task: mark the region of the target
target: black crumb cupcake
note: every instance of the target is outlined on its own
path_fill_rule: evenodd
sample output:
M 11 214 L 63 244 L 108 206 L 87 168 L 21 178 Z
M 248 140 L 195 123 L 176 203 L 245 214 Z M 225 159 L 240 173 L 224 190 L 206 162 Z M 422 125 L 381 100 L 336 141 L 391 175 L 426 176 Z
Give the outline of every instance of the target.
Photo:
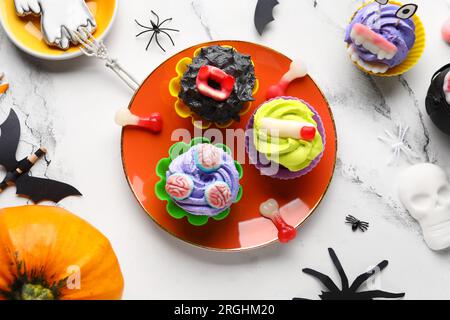
M 240 121 L 240 115 L 248 109 L 248 103 L 254 100 L 253 94 L 257 86 L 257 82 L 253 63 L 250 56 L 239 53 L 233 47 L 211 46 L 200 49 L 187 67 L 181 77 L 178 95 L 179 99 L 189 108 L 191 112 L 199 116 L 203 120 L 214 123 L 220 126 L 227 126 L 233 121 Z

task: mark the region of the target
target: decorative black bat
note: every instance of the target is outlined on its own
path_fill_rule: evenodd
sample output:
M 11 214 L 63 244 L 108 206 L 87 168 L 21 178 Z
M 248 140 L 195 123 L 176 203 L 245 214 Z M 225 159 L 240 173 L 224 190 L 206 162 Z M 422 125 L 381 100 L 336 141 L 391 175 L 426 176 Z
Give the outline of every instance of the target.
M 254 19 L 255 26 L 259 34 L 262 35 L 267 24 L 275 20 L 273 16 L 273 10 L 275 6 L 279 4 L 278 0 L 258 0 L 258 1 L 255 12 Z
M 80 196 L 81 194 L 77 189 L 67 184 L 52 180 L 33 177 L 29 176 L 29 171 L 37 161 L 45 155 L 47 149 L 41 148 L 32 155 L 20 161 L 16 161 L 16 153 L 20 137 L 20 122 L 15 112 L 11 109 L 9 116 L 0 127 L 0 164 L 6 169 L 7 173 L 5 178 L 0 184 L 0 193 L 10 186 L 16 185 L 16 194 L 27 197 L 36 203 L 46 200 L 52 201 L 56 203 L 68 196 Z
M 386 298 L 390 299 L 401 298 L 405 296 L 405 293 L 392 293 L 379 290 L 364 291 L 362 292 L 358 291 L 362 284 L 378 272 L 380 272 L 388 266 L 388 260 L 383 261 L 369 271 L 358 276 L 350 286 L 348 279 L 340 262 L 333 249 L 329 248 L 328 250 L 333 263 L 337 270 L 341 279 L 341 289 L 334 283 L 330 277 L 315 270 L 307 268 L 302 270 L 303 272 L 319 280 L 329 291 L 322 291 L 322 293 L 319 297 L 323 300 L 372 300 L 375 298 Z M 294 298 L 294 300 L 304 300 L 300 298 Z

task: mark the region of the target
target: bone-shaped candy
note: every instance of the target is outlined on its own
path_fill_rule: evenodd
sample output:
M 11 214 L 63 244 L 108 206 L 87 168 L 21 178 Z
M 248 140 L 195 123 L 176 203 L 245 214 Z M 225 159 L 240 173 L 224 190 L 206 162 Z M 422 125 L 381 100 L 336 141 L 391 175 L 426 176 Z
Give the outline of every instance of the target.
M 4 78 L 4 73 L 0 72 L 0 94 L 1 94 L 5 93 L 8 89 L 9 88 L 9 84 L 5 82 L 6 83 L 2 83 L 2 81 Z
M 288 138 L 299 139 L 309 141 L 313 141 L 316 135 L 317 130 L 312 124 L 304 122 L 300 122 L 291 120 L 283 120 L 272 118 L 262 118 L 260 122 L 260 129 L 265 130 L 272 136 L 277 136 L 281 138 Z
M 286 91 L 291 82 L 295 80 L 306 76 L 308 73 L 306 65 L 300 60 L 296 60 L 291 63 L 290 68 L 288 72 L 284 74 L 279 83 L 270 87 L 267 92 L 266 96 L 267 100 L 286 95 Z
M 131 113 L 130 109 L 121 109 L 116 114 L 115 121 L 118 125 L 123 127 L 130 126 L 140 127 L 141 128 L 149 131 L 153 133 L 158 133 L 162 131 L 163 123 L 161 113 L 157 112 L 150 114 L 150 116 L 145 118 L 137 116 Z
M 297 233 L 296 229 L 285 222 L 281 215 L 279 211 L 279 205 L 277 201 L 273 199 L 269 199 L 269 200 L 261 204 L 260 208 L 260 212 L 262 216 L 268 219 L 272 220 L 278 231 L 278 238 L 281 243 L 286 243 L 292 240 L 296 237 Z

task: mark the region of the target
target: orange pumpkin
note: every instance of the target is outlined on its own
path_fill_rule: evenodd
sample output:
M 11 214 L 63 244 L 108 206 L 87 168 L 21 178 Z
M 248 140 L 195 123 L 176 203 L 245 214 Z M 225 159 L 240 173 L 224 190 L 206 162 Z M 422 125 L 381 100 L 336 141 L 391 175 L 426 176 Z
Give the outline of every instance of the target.
M 20 207 L 0 209 L 0 299 L 25 300 L 47 300 L 66 299 L 70 300 L 107 299 L 121 299 L 124 285 L 123 278 L 118 261 L 108 239 L 92 226 L 85 221 L 61 208 L 42 206 L 26 206 Z

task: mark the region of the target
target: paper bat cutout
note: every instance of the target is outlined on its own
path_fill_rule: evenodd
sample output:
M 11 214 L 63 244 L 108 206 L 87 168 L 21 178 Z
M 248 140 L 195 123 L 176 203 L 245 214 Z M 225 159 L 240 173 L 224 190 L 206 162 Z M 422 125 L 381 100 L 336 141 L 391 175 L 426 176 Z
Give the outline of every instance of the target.
M 254 20 L 255 26 L 259 34 L 262 35 L 266 26 L 272 21 L 274 21 L 273 12 L 274 7 L 279 4 L 278 0 L 258 0 L 258 1 L 255 12 Z
M 6 169 L 7 173 L 5 178 L 0 184 L 0 193 L 8 187 L 12 185 L 16 185 L 16 194 L 27 197 L 35 203 L 47 200 L 52 201 L 56 203 L 69 196 L 81 196 L 81 193 L 73 187 L 64 183 L 52 180 L 33 177 L 29 176 L 29 171 L 37 161 L 45 155 L 46 149 L 42 148 L 38 149 L 34 154 L 20 161 L 16 160 L 16 153 L 20 137 L 20 123 L 16 113 L 11 109 L 10 114 L 3 124 L 0 125 L 0 164 Z

